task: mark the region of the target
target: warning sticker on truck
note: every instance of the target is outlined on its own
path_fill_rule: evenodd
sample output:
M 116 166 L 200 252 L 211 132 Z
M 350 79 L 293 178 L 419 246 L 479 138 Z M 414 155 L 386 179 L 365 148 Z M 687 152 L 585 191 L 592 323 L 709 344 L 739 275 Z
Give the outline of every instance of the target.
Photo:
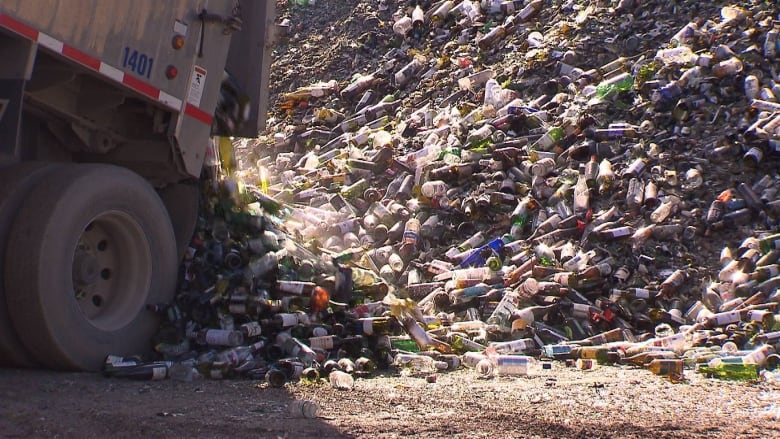
M 201 101 L 207 75 L 207 71 L 203 68 L 195 65 L 191 80 L 190 86 L 187 97 L 187 102 L 194 106 L 199 107 Z

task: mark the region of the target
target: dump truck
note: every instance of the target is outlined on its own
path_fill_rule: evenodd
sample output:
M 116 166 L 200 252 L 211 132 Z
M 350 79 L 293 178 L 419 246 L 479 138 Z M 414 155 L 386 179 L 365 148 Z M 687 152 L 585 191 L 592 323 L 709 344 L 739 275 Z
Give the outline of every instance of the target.
M 0 171 L 0 366 L 84 370 L 98 370 L 107 354 L 127 354 L 147 351 L 159 321 L 146 305 L 171 302 L 175 293 L 179 264 L 196 226 L 201 174 L 215 134 L 254 137 L 265 125 L 271 45 L 273 41 L 275 2 L 268 0 L 1 0 L 0 9 Z

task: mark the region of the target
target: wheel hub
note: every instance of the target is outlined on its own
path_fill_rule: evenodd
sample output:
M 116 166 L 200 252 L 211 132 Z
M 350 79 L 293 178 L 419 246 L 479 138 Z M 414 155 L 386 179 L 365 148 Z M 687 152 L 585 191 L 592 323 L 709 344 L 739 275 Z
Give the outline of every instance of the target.
M 73 274 L 73 280 L 77 290 L 82 287 L 93 284 L 98 280 L 100 273 L 100 269 L 97 258 L 86 249 L 78 249 L 74 255 Z
M 151 259 L 149 245 L 142 230 L 136 221 L 126 213 L 118 211 L 107 211 L 97 216 L 85 227 L 73 252 L 72 277 L 74 295 L 82 312 L 92 325 L 105 330 L 111 330 L 124 326 L 137 314 L 137 310 L 143 305 L 143 296 L 137 293 L 148 287 L 150 274 L 152 269 L 149 263 Z

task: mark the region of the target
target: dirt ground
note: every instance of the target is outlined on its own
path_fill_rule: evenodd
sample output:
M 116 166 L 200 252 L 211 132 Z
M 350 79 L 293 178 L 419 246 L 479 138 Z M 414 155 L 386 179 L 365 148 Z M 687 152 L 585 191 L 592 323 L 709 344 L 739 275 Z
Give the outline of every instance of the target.
M 243 380 L 178 382 L 173 380 L 144 382 L 105 378 L 97 374 L 0 369 L 0 437 L 7 438 L 280 438 L 395 438 L 399 437 L 466 438 L 780 438 L 780 391 L 766 383 L 733 383 L 704 378 L 692 371 L 686 371 L 687 383 L 672 383 L 645 370 L 607 366 L 584 372 L 557 362 L 552 370 L 538 376 L 482 379 L 470 368 L 438 374 L 433 384 L 423 377 L 401 377 L 397 373 L 357 380 L 353 390 L 335 390 L 328 384 L 289 384 L 284 388 L 269 388 L 264 382 Z M 289 404 L 298 399 L 316 400 L 322 411 L 316 419 L 290 417 Z

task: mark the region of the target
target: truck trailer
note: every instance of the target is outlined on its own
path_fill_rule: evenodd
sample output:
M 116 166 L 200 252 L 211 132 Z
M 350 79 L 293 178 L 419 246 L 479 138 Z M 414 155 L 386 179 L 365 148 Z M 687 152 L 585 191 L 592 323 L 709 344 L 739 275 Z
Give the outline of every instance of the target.
M 150 338 L 159 324 L 157 315 L 146 310 L 146 305 L 171 302 L 175 292 L 179 264 L 195 228 L 198 211 L 199 181 L 212 137 L 218 133 L 253 138 L 265 125 L 275 2 L 269 0 L 0 0 L 0 149 L 0 367 L 39 367 L 70 370 L 98 370 L 106 354 L 130 354 L 149 350 Z

